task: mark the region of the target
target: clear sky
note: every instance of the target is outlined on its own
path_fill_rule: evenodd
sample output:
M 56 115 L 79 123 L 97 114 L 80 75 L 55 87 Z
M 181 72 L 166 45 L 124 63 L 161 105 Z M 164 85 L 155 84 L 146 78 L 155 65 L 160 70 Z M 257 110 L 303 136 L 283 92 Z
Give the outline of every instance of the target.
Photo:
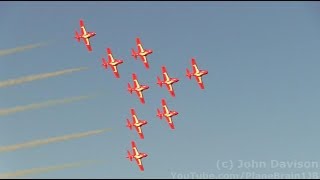
M 217 160 L 249 160 L 264 161 L 277 160 L 296 161 L 320 161 L 319 129 L 320 71 L 320 22 L 319 3 L 313 2 L 113 2 L 2 2 L 0 7 L 1 35 L 0 49 L 6 49 L 48 41 L 49 45 L 18 53 L 0 57 L 0 81 L 27 75 L 57 71 L 70 68 L 90 67 L 85 71 L 0 89 L 0 108 L 7 108 L 61 98 L 86 95 L 98 92 L 102 94 L 95 98 L 47 108 L 21 112 L 0 118 L 0 147 L 29 141 L 111 127 L 112 131 L 93 136 L 0 154 L 0 173 L 88 160 L 105 160 L 106 163 L 31 175 L 35 178 L 173 178 L 173 173 L 218 173 L 216 166 Z M 185 77 L 185 69 L 190 67 L 191 57 L 196 58 L 199 68 L 208 70 L 209 74 L 203 78 L 206 90 L 200 90 L 194 79 L 190 80 Z M 145 48 L 153 49 L 154 53 L 149 56 L 150 70 L 146 70 L 140 60 L 135 61 L 131 55 L 131 48 L 135 48 L 135 37 L 140 37 Z M 179 78 L 180 82 L 174 85 L 176 97 L 172 98 L 165 88 L 159 88 L 156 83 L 156 76 L 161 74 L 161 65 L 166 66 L 170 76 Z M 146 104 L 141 105 L 136 96 L 128 94 L 126 87 L 134 71 L 137 75 L 140 83 L 150 85 L 150 89 L 144 92 Z M 135 108 L 139 118 L 146 119 L 149 123 L 143 127 L 145 139 L 140 141 L 136 132 L 125 128 L 126 118 L 130 118 L 130 108 Z M 101 58 L 106 56 L 106 47 L 111 47 L 114 57 L 125 60 L 119 67 L 121 78 L 115 79 L 112 72 L 101 67 Z M 88 53 L 83 43 L 79 43 L 73 38 L 75 29 L 79 31 L 79 21 L 82 17 L 88 31 L 94 31 L 98 34 L 91 39 L 93 52 Z M 166 98 L 169 108 L 178 111 L 179 115 L 173 118 L 176 128 L 172 131 L 166 122 L 156 117 L 156 110 L 161 104 L 161 98 Z M 135 162 L 130 162 L 125 158 L 127 150 L 131 150 L 130 141 L 135 140 L 139 150 L 150 155 L 142 161 L 146 172 L 140 172 Z M 255 172 L 276 171 L 273 169 L 254 169 Z M 276 169 L 280 172 L 293 171 L 292 169 Z M 242 172 L 240 168 L 231 172 Z

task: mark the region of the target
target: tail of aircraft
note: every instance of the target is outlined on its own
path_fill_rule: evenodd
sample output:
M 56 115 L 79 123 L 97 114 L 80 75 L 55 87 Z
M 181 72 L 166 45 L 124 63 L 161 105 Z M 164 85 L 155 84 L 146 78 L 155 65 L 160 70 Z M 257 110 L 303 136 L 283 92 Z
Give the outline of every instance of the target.
M 128 83 L 128 90 L 130 93 L 131 95 L 132 93 L 132 89 L 130 83 Z
M 127 158 L 131 161 L 132 161 L 133 155 L 131 155 L 130 151 L 127 150 L 127 155 L 129 155 L 125 158 Z
M 80 42 L 80 36 L 76 30 L 75 32 L 75 37 L 73 38 L 77 39 L 78 42 Z
M 186 68 L 186 76 L 190 79 L 191 79 L 191 75 L 192 76 L 188 68 Z
M 162 83 L 161 79 L 157 76 L 157 84 L 161 87 L 162 87 Z
M 127 119 L 127 123 L 126 127 L 128 127 L 131 131 L 132 129 L 132 125 L 129 120 L 130 119 Z
M 157 109 L 157 115 L 161 120 L 163 116 L 159 109 Z
M 132 55 L 135 59 L 136 61 L 137 59 L 137 54 L 132 47 Z
M 105 58 L 102 58 L 102 65 L 106 70 L 108 66 L 108 64 Z

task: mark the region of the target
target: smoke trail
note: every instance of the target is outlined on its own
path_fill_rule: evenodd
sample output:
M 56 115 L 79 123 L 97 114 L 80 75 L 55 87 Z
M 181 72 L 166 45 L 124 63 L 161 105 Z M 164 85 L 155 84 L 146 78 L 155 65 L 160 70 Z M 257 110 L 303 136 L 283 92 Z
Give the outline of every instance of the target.
M 109 128 L 107 129 L 95 130 L 79 133 L 72 134 L 61 136 L 53 137 L 45 139 L 35 140 L 23 143 L 13 145 L 5 146 L 0 147 L 0 152 L 8 152 L 15 151 L 19 149 L 36 147 L 42 145 L 44 145 L 52 143 L 65 141 L 75 139 L 89 136 L 103 133 L 112 129 Z
M 7 87 L 20 84 L 37 80 L 39 80 L 52 77 L 58 76 L 75 72 L 80 71 L 82 71 L 88 69 L 88 67 L 82 67 L 78 68 L 73 68 L 59 71 L 47 73 L 32 75 L 27 76 L 15 79 L 8 80 L 1 82 L 0 83 L 0 88 Z
M 87 96 L 80 96 L 68 98 L 54 100 L 50 100 L 45 102 L 28 104 L 28 105 L 17 106 L 12 108 L 4 109 L 0 109 L 0 116 L 4 116 L 24 111 L 31 110 L 48 107 L 56 105 L 60 105 L 73 102 L 82 100 L 90 98 L 94 97 L 92 96 L 94 95 L 89 95 Z
M 42 43 L 38 43 L 36 44 L 32 44 L 19 47 L 8 49 L 0 50 L 0 56 L 3 56 L 13 54 L 24 51 L 31 49 L 32 49 L 46 45 L 47 44 Z
M 85 161 L 83 162 L 67 163 L 65 164 L 53 166 L 44 167 L 21 170 L 13 172 L 0 174 L 0 179 L 10 178 L 14 178 L 24 176 L 35 174 L 44 173 L 52 171 L 61 170 L 69 168 L 81 167 L 82 166 L 99 163 L 99 161 Z

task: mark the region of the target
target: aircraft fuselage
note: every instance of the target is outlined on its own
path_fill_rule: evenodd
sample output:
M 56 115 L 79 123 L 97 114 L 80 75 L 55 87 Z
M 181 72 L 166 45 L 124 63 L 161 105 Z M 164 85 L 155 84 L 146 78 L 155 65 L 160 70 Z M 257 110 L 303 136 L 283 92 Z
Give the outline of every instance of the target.
M 139 127 L 143 125 L 143 123 L 141 122 L 137 122 L 139 123 L 135 123 L 134 126 Z
M 194 73 L 194 76 L 200 77 L 207 74 L 209 72 L 205 71 L 199 71 L 198 73 Z
M 146 89 L 144 87 L 140 87 L 135 89 L 137 90 L 135 91 L 140 91 L 140 92 Z
M 142 159 L 143 157 L 143 155 L 141 154 L 137 154 L 139 155 L 135 155 L 134 158 L 137 159 Z
M 115 61 L 111 62 L 110 61 L 110 65 L 115 66 L 119 65 L 121 62 Z
M 144 56 L 145 56 L 149 53 L 145 51 L 144 52 L 140 52 L 139 55 Z

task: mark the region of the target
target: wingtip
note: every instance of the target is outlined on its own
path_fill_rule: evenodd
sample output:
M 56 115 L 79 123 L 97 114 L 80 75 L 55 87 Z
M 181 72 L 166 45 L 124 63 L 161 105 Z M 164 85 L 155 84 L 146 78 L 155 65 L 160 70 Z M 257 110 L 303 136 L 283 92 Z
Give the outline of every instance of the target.
M 147 69 L 151 68 L 149 67 L 149 63 L 147 61 L 145 64 L 144 62 L 146 69 Z
M 140 134 L 140 139 L 144 139 L 144 135 L 142 134 Z

